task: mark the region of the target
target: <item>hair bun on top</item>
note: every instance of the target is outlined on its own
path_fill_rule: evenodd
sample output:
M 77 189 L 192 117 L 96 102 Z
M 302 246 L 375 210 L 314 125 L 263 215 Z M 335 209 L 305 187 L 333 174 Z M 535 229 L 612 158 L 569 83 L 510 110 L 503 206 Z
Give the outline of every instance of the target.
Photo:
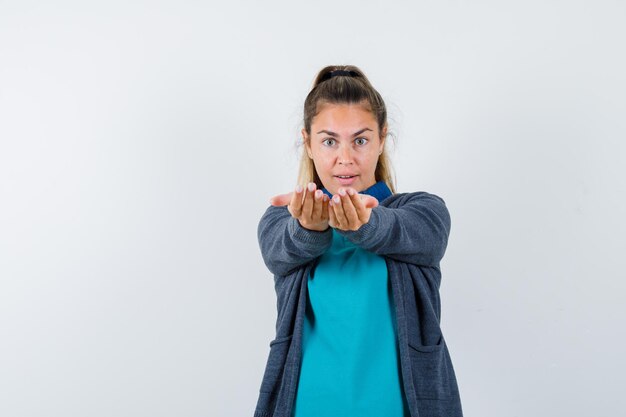
M 356 71 L 350 70 L 334 70 L 324 74 L 319 81 L 320 83 L 326 80 L 336 76 L 343 76 L 358 77 L 359 75 Z

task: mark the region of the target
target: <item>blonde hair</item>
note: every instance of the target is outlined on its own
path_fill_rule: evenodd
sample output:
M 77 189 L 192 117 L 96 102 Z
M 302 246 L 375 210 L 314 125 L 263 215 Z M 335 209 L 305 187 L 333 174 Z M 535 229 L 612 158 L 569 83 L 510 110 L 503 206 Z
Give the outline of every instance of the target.
M 385 103 L 380 94 L 376 91 L 362 71 L 357 66 L 347 65 L 327 66 L 318 72 L 311 90 L 307 96 L 304 105 L 304 128 L 310 139 L 312 119 L 318 114 L 318 107 L 324 104 L 359 104 L 363 102 L 369 104 L 369 109 L 377 121 L 379 129 L 379 138 L 383 139 L 383 130 L 387 123 L 387 112 Z M 393 168 L 387 150 L 387 140 L 379 157 L 375 172 L 375 181 L 384 181 L 394 195 L 396 193 L 395 180 L 393 174 Z M 297 183 L 304 187 L 310 182 L 314 182 L 319 190 L 324 187 L 315 169 L 313 161 L 308 155 L 304 146 L 301 155 Z M 332 71 L 338 70 L 350 71 L 350 76 L 330 76 Z M 302 138 L 303 146 L 306 140 Z

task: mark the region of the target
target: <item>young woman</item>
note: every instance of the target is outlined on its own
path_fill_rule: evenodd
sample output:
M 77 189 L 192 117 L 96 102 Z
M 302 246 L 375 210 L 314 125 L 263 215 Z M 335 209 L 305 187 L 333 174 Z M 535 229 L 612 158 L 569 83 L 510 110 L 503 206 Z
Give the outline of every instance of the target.
M 385 103 L 360 69 L 354 66 L 327 66 L 320 71 L 304 105 L 303 151 L 297 187 L 294 192 L 275 196 L 259 222 L 257 233 L 263 261 L 274 276 L 278 312 L 275 337 L 270 343 L 270 350 L 254 417 L 336 417 L 340 416 L 379 417 L 462 417 L 459 391 L 449 352 L 440 327 L 440 262 L 445 252 L 450 230 L 450 216 L 443 199 L 427 192 L 396 193 L 386 152 L 387 118 Z

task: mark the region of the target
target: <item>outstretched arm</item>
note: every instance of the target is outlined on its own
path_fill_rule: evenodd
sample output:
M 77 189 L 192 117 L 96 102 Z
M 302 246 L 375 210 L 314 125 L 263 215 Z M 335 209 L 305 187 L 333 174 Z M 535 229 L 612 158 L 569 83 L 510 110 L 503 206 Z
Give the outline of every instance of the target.
M 257 231 L 258 240 L 263 260 L 269 270 L 275 275 L 286 276 L 294 269 L 322 255 L 332 243 L 332 230 L 329 226 L 325 231 L 310 230 L 303 227 L 297 219 L 291 215 L 286 206 L 270 206 L 260 220 Z
M 400 195 L 399 207 L 395 208 L 380 205 L 372 209 L 369 221 L 361 226 L 358 230 L 346 230 L 336 229 L 338 233 L 342 234 L 355 244 L 369 251 L 401 261 L 418 265 L 437 266 L 444 255 L 447 245 L 451 225 L 449 212 L 443 199 L 433 194 L 425 192 L 417 192 Z

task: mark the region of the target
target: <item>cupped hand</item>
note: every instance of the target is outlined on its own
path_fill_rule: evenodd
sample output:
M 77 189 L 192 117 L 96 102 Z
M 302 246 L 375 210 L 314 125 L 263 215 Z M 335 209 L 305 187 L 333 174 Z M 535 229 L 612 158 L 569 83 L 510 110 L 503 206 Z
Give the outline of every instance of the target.
M 299 185 L 294 192 L 278 195 L 270 199 L 270 203 L 274 206 L 282 206 L 287 205 L 289 211 L 294 218 L 298 219 L 301 225 L 309 230 L 322 231 L 326 230 L 329 226 L 328 204 L 330 199 L 322 190 L 316 190 L 316 184 L 312 182 L 304 190 Z
M 378 201 L 375 197 L 364 194 L 360 194 L 352 188 L 340 188 L 337 195 L 334 195 L 332 199 L 329 203 L 329 225 L 334 228 L 342 230 L 349 230 L 353 231 L 357 230 L 364 224 L 368 223 L 373 208 L 378 206 Z
M 378 201 L 375 197 L 364 194 L 360 194 L 352 188 L 341 188 L 333 198 L 340 200 L 333 204 L 325 193 L 320 190 L 315 190 L 315 183 L 309 183 L 310 190 L 306 188 L 304 197 L 302 192 L 292 192 L 275 196 L 270 199 L 270 203 L 274 206 L 281 206 L 288 205 L 289 212 L 300 221 L 301 225 L 312 230 L 324 231 L 329 226 L 342 230 L 358 230 L 361 226 L 369 221 L 371 210 L 378 205 Z M 314 196 L 318 193 L 322 194 L 319 199 Z

